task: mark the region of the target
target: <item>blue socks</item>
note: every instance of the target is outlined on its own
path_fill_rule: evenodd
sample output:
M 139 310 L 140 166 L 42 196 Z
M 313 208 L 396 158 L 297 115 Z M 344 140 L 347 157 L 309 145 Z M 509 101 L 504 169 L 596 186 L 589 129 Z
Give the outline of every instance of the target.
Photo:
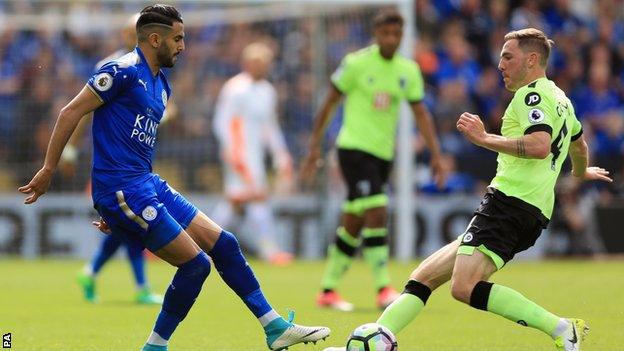
M 210 262 L 208 257 L 205 252 L 201 251 L 195 258 L 179 266 L 177 271 L 164 297 L 162 309 L 158 317 L 154 328 L 154 332 L 164 339 L 168 341 L 177 326 L 186 316 L 200 292 L 203 284 L 210 272 Z
M 114 234 L 110 234 L 103 237 L 98 250 L 91 263 L 91 267 L 93 275 L 97 274 L 105 263 L 112 257 L 123 242 L 119 236 Z
M 261 291 L 259 284 L 253 272 L 242 253 L 238 242 L 235 236 L 227 231 L 223 230 L 213 248 L 209 253 L 218 272 L 227 285 L 241 298 L 254 315 L 258 318 L 262 317 L 272 309 Z
M 134 274 L 136 285 L 139 287 L 145 287 L 145 259 L 143 255 L 144 248 L 141 244 L 133 242 L 126 242 L 126 249 L 129 260 Z

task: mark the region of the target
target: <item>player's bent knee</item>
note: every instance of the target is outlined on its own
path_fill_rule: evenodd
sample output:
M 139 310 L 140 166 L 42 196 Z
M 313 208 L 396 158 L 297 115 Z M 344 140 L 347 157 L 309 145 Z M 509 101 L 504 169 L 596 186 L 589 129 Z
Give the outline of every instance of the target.
M 457 300 L 468 304 L 470 302 L 470 298 L 474 285 L 463 279 L 456 279 L 454 276 L 451 281 L 451 295 Z
M 205 280 L 209 275 L 211 271 L 211 264 L 207 254 L 204 251 L 200 251 L 198 255 L 194 258 L 187 262 L 179 266 L 179 271 L 186 276 L 193 277 L 199 280 Z

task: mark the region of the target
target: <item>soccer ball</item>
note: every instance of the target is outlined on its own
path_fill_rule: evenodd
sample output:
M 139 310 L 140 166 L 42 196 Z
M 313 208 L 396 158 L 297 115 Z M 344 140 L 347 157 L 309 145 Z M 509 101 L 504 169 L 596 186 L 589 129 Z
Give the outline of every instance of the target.
M 397 351 L 398 347 L 396 339 L 392 332 L 387 328 L 376 323 L 370 323 L 359 326 L 355 329 L 350 336 L 347 342 L 346 349 L 348 351 Z

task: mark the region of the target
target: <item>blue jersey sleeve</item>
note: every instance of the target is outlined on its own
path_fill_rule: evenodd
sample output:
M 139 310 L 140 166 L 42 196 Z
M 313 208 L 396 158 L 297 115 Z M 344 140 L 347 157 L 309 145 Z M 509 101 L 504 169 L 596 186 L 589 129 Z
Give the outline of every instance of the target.
M 121 67 L 117 62 L 113 61 L 108 63 L 103 66 L 88 80 L 87 84 L 100 98 L 104 103 L 108 103 L 121 93 L 135 84 L 138 76 L 136 67 L 132 66 L 126 67 Z

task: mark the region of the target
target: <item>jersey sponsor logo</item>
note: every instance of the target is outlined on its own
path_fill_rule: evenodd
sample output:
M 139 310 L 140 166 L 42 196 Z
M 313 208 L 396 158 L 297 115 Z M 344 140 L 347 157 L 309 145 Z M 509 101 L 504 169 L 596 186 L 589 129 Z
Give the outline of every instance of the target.
M 392 98 L 390 94 L 386 92 L 376 92 L 374 98 L 373 105 L 375 109 L 380 110 L 384 110 L 388 109 L 391 103 Z
M 161 95 L 161 98 L 164 106 L 168 105 L 167 104 L 168 97 L 166 92 L 163 88 Z
M 473 239 L 473 234 L 469 232 L 465 234 L 462 240 L 465 243 L 471 242 Z
M 104 72 L 97 75 L 94 80 L 94 87 L 99 91 L 103 92 L 108 90 L 112 87 L 113 81 L 113 80 L 112 76 L 108 73 Z
M 141 114 L 137 114 L 135 118 L 133 129 L 130 136 L 131 139 L 135 138 L 140 142 L 144 143 L 152 148 L 154 146 L 156 139 L 157 130 L 159 123 Z
M 530 106 L 534 106 L 538 105 L 541 101 L 541 96 L 536 92 L 531 92 L 526 95 L 524 100 L 526 105 Z
M 156 209 L 152 206 L 146 206 L 142 212 L 142 216 L 145 220 L 150 221 L 154 220 L 157 216 L 158 213 Z
M 545 115 L 543 111 L 539 109 L 531 109 L 528 114 L 528 118 L 530 123 L 533 124 L 537 124 L 541 122 L 545 119 Z

